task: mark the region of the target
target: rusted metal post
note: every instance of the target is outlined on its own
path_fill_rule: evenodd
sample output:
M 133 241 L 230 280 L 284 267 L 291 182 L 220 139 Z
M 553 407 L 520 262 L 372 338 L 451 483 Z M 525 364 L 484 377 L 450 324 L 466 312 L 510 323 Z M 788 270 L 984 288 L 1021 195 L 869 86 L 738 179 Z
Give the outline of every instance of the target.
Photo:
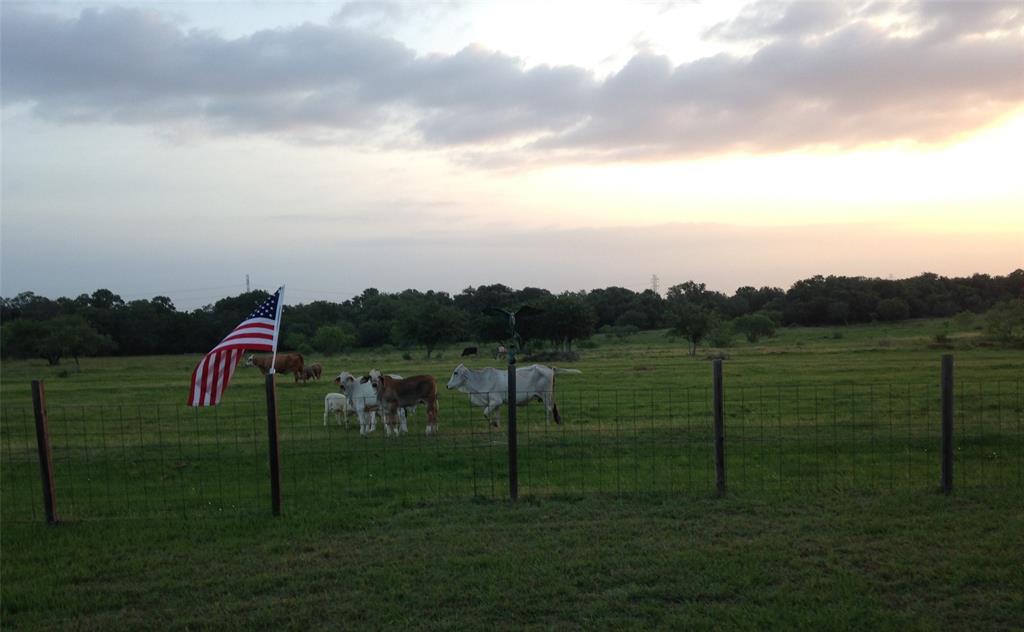
M 45 515 L 48 525 L 56 525 L 59 521 L 55 504 L 55 488 L 53 460 L 49 437 L 44 384 L 42 380 L 33 380 L 31 384 L 38 453 L 41 473 L 42 489 Z
M 516 501 L 518 497 L 518 464 L 517 443 L 516 370 L 515 347 L 514 343 L 509 346 L 508 353 L 508 457 L 509 492 L 511 500 Z
M 724 406 L 722 360 L 717 358 L 713 362 L 713 400 L 714 428 L 716 491 L 719 496 L 724 495 L 726 490 L 726 475 L 724 441 Z
M 272 502 L 272 514 L 280 517 L 281 509 L 281 487 L 280 464 L 279 433 L 278 408 L 276 395 L 275 372 L 268 372 L 265 379 L 267 406 L 267 421 Z
M 953 487 L 953 425 L 954 403 L 953 372 L 953 356 L 949 354 L 943 354 L 941 362 L 941 397 L 942 419 L 942 442 L 941 487 L 944 494 L 951 494 Z

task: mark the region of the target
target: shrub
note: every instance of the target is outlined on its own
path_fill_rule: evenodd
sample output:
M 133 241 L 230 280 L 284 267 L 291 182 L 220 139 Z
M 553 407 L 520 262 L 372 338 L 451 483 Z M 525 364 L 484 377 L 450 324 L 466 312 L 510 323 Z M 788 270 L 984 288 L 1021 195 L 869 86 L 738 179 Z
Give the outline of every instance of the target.
M 999 302 L 985 316 L 985 332 L 987 336 L 996 341 L 1003 342 L 1019 343 L 1024 342 L 1024 298 Z
M 731 323 L 727 322 L 719 322 L 712 328 L 708 334 L 707 339 L 711 346 L 720 348 L 725 347 L 731 347 L 735 334 Z
M 638 310 L 628 310 L 615 319 L 615 325 L 619 327 L 630 326 L 635 327 L 637 331 L 647 326 L 648 322 L 648 318 L 646 314 Z
M 756 342 L 763 336 L 772 337 L 775 333 L 775 323 L 768 317 L 762 314 L 751 314 L 736 318 L 733 322 L 733 326 L 736 331 L 744 335 L 749 342 Z
M 314 349 L 326 354 L 337 354 L 350 347 L 355 343 L 355 336 L 340 327 L 332 325 L 326 325 L 318 328 L 311 342 Z
M 689 343 L 689 352 L 691 356 L 695 355 L 698 345 L 709 333 L 714 323 L 714 317 L 712 313 L 702 308 L 692 304 L 685 304 L 676 310 L 672 318 L 672 324 L 667 335 L 674 337 L 684 337 Z

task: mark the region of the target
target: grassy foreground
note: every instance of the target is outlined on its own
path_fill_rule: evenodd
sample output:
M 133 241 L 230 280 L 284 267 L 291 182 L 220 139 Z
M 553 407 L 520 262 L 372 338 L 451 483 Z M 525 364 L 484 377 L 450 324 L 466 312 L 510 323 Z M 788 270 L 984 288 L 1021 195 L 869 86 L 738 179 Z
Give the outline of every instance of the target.
M 566 424 L 548 427 L 536 405 L 520 412 L 520 503 L 507 503 L 505 430 L 492 431 L 459 393 L 445 392 L 439 438 L 423 437 L 422 410 L 399 441 L 322 424 L 322 398 L 334 385 L 279 383 L 285 517 L 270 518 L 262 382 L 256 370 L 240 368 L 221 408 L 196 412 L 182 406 L 196 356 L 83 359 L 81 372 L 36 361 L 3 362 L 0 398 L 0 629 L 284 628 L 583 629 L 717 628 L 892 629 L 1023 629 L 1024 620 L 1024 351 L 990 346 L 974 331 L 953 332 L 939 345 L 942 321 L 919 321 L 890 325 L 784 329 L 773 339 L 726 348 L 726 418 L 730 496 L 714 500 L 707 349 L 693 358 L 661 332 L 646 332 L 622 341 L 604 337 L 575 364 L 584 374 L 560 377 L 556 391 Z M 936 494 L 938 357 L 947 351 L 957 356 L 956 492 L 950 499 Z M 62 527 L 43 527 L 28 381 L 46 379 Z M 322 358 L 326 373 L 375 367 L 408 375 L 430 372 L 444 382 L 459 360 L 451 349 L 429 360 L 390 349 Z M 476 358 L 468 366 L 499 366 L 493 359 Z
M 811 499 L 771 495 L 764 497 L 628 499 L 605 498 L 526 500 L 517 504 L 463 501 L 364 507 L 328 516 L 185 521 L 95 521 L 49 528 L 35 524 L 5 525 L 2 534 L 2 625 L 5 629 L 278 628 L 555 629 L 752 628 L 855 629 L 1019 629 L 1024 620 L 1024 503 L 1019 495 L 984 496 L 967 493 L 947 498 L 932 494 L 833 495 Z

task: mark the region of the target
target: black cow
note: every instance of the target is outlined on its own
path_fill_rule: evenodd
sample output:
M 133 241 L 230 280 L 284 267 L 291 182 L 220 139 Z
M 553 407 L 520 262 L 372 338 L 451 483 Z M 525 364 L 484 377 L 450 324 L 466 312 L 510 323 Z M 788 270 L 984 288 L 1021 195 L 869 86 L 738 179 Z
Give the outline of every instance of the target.
M 473 356 L 477 355 L 478 351 L 477 347 L 467 347 L 462 350 L 461 357 Z

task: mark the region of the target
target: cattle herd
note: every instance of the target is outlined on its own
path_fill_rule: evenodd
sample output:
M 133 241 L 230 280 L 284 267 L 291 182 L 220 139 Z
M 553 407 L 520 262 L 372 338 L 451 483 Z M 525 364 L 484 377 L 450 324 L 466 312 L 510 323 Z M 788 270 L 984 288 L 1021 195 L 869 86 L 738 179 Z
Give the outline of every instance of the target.
M 426 405 L 427 422 L 426 435 L 436 434 L 438 421 L 437 380 L 431 375 L 419 375 L 405 378 L 397 374 L 383 374 L 375 368 L 361 378 L 344 370 L 333 380 L 340 392 L 326 394 L 324 402 L 324 425 L 328 425 L 328 418 L 333 415 L 339 425 L 343 419 L 347 428 L 349 415 L 355 413 L 361 436 L 375 431 L 377 414 L 381 416 L 387 437 L 396 437 L 407 432 L 407 420 L 419 405 Z M 495 428 L 500 424 L 500 408 L 508 402 L 508 374 L 506 370 L 493 368 L 471 369 L 460 363 L 453 371 L 446 387 L 468 395 L 471 403 L 482 408 L 485 419 Z M 533 400 L 544 404 L 547 422 L 562 423 L 554 397 L 554 379 L 557 374 L 580 374 L 580 370 L 559 368 L 536 364 L 516 369 L 516 405 L 522 406 Z M 275 372 L 295 374 L 295 382 L 320 379 L 322 368 L 320 364 L 305 365 L 301 353 L 278 354 L 274 363 Z M 257 366 L 265 375 L 269 369 L 272 357 L 248 355 L 245 366 Z

